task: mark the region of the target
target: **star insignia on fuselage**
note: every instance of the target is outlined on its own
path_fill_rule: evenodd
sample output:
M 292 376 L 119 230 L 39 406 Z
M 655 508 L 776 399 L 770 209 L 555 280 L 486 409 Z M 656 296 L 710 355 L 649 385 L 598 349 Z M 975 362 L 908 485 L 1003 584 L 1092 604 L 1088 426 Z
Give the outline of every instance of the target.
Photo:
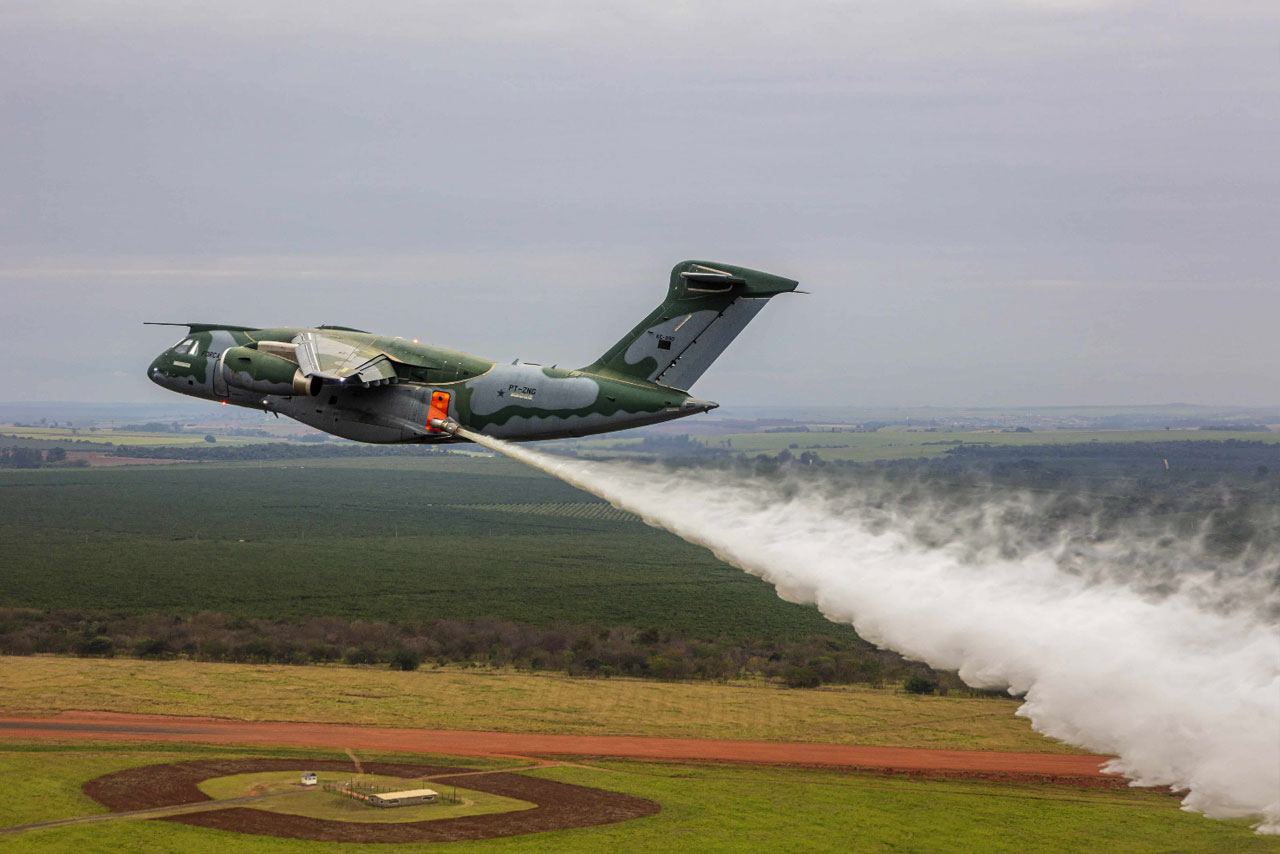
M 502 390 L 498 390 L 497 392 L 497 396 L 502 397 L 504 396 L 504 391 Z

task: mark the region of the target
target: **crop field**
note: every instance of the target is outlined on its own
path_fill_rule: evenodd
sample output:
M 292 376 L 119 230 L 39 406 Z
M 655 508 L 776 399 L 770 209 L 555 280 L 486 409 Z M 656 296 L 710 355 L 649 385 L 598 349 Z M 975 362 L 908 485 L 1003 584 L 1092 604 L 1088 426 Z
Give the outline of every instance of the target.
M 760 681 L 672 683 L 633 679 L 586 679 L 508 671 L 450 667 L 404 672 L 369 667 L 260 665 L 8 656 L 0 658 L 0 714 L 41 716 L 65 709 L 219 717 L 233 719 L 347 723 L 397 727 L 576 734 L 710 738 L 1063 753 L 1080 752 L 1037 735 L 1025 719 L 1013 716 L 1019 702 L 1011 699 L 911 695 L 896 689 L 845 686 L 799 691 Z
M 989 431 L 979 432 L 931 432 L 885 429 L 874 432 L 808 432 L 758 433 L 695 437 L 696 441 L 709 448 L 753 455 L 764 453 L 775 454 L 785 449 L 795 455 L 811 450 L 825 460 L 858 462 L 941 457 L 949 450 L 960 445 L 988 445 L 1006 447 L 1100 443 L 1131 443 L 1189 441 L 1219 441 L 1231 439 L 1253 442 L 1280 443 L 1280 433 L 1183 430 L 1155 430 L 1139 431 L 1117 430 L 1090 431 L 1076 430 L 1041 431 L 1026 433 Z M 599 447 L 607 445 L 607 440 L 599 440 Z
M 74 447 L 74 443 L 89 443 L 131 446 L 177 446 L 186 445 L 201 446 L 207 443 L 204 438 L 206 432 L 193 427 L 189 431 L 177 433 L 121 430 L 109 428 L 89 429 L 6 425 L 0 424 L 0 445 L 4 445 L 4 439 L 8 437 L 39 441 L 52 444 L 63 443 L 67 447 Z M 218 443 L 233 444 L 251 444 L 267 442 L 272 440 L 258 437 L 228 436 L 217 438 Z
M 1082 789 L 1058 785 L 1004 784 L 973 780 L 930 780 L 785 768 L 600 761 L 522 772 L 530 776 L 621 792 L 655 801 L 663 807 L 657 815 L 610 825 L 455 844 L 446 850 L 531 852 L 752 851 L 1050 852 L 1094 850 L 1112 852 L 1276 852 L 1279 840 L 1254 836 L 1243 822 L 1216 822 L 1180 811 L 1176 799 L 1164 793 L 1138 790 Z M 110 771 L 175 761 L 279 755 L 307 759 L 346 759 L 332 751 L 217 748 L 198 745 L 160 748 L 136 744 L 15 744 L 0 745 L 0 770 L 10 779 L 37 764 L 43 769 L 38 782 L 10 787 L 0 806 L 0 826 L 102 814 L 103 808 L 80 792 L 81 783 Z M 230 850 L 245 854 L 307 854 L 361 850 L 350 843 L 315 843 L 205 829 L 161 821 L 113 820 L 23 831 L 0 840 L 30 854 L 76 850 L 99 852 Z M 368 849 L 389 854 L 423 850 L 422 845 L 376 845 Z M 422 757 L 362 755 L 361 760 L 422 761 Z
M 556 480 L 504 459 L 446 456 L 328 459 L 96 469 L 0 471 L 0 548 L 5 555 L 5 572 L 0 575 L 0 607 L 144 613 L 216 612 L 271 620 L 331 615 L 354 619 L 408 622 L 493 617 L 523 624 L 592 623 L 680 630 L 695 636 L 778 638 L 823 634 L 853 638 L 852 629 L 828 623 L 815 609 L 782 602 L 770 586 L 721 563 L 709 554 Z

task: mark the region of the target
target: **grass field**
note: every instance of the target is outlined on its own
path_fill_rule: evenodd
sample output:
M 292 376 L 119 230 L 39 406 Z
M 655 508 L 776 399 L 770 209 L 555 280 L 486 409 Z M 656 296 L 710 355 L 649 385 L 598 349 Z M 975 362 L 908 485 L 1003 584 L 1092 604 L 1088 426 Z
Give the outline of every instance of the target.
M 1079 752 L 1037 735 L 1025 720 L 1014 716 L 1016 700 L 912 695 L 895 690 L 852 687 L 793 690 L 761 682 L 669 683 L 629 679 L 583 679 L 502 671 L 445 668 L 411 673 L 339 666 L 312 667 L 75 659 L 43 656 L 0 658 L 0 714 L 41 716 L 63 709 L 208 716 L 236 719 L 332 722 L 404 727 L 602 735 L 662 736 L 1067 753 Z
M 1183 430 L 1161 430 L 1139 431 L 1117 430 L 1090 431 L 1078 430 L 1040 431 L 1028 433 L 982 432 L 929 432 L 886 429 L 868 433 L 793 432 L 781 433 L 758 433 L 694 437 L 703 446 L 752 455 L 763 453 L 775 454 L 785 449 L 796 455 L 804 451 L 813 451 L 826 461 L 846 460 L 854 462 L 941 457 L 950 449 L 962 444 L 994 445 L 1007 447 L 1077 444 L 1094 442 L 1117 443 L 1185 441 L 1217 441 L 1231 439 L 1254 442 L 1280 443 L 1280 433 Z M 598 440 L 600 446 L 608 445 L 607 440 Z
M 1215 822 L 1180 811 L 1176 799 L 1166 794 L 1128 790 L 1086 790 L 1057 786 L 896 778 L 795 769 L 678 765 L 613 761 L 582 767 L 547 768 L 525 773 L 570 783 L 609 789 L 658 801 L 663 810 L 655 816 L 607 826 L 438 846 L 439 850 L 514 852 L 873 852 L 1163 852 L 1280 852 L 1280 839 L 1254 836 L 1242 822 Z M 181 751 L 136 745 L 17 745 L 0 746 L 0 768 L 12 775 L 39 763 L 42 771 L 39 787 L 13 786 L 0 804 L 0 825 L 95 814 L 102 809 L 79 792 L 82 782 L 112 770 L 187 759 L 264 754 L 193 746 Z M 214 850 L 251 854 L 309 854 L 359 850 L 351 844 L 327 844 L 258 837 L 154 821 L 114 821 L 27 831 L 15 836 L 0 836 L 0 845 L 32 854 L 73 850 L 91 852 L 182 852 Z M 421 844 L 369 847 L 380 854 L 425 850 Z M 331 753 L 292 751 L 290 755 L 338 758 Z M 403 756 L 361 757 L 405 761 Z
M 424 785 L 421 781 L 370 774 L 322 772 L 315 788 L 305 789 L 299 784 L 299 775 L 296 771 L 280 772 L 276 771 L 233 775 L 206 780 L 197 785 L 200 790 L 214 799 L 227 799 L 259 794 L 280 795 L 253 805 L 257 809 L 328 820 L 392 823 L 415 822 L 517 811 L 533 808 L 535 804 L 490 793 L 426 782 L 424 786 L 459 800 L 444 799 L 436 803 L 386 809 L 373 807 L 338 793 L 323 791 L 324 784 L 354 783 L 386 792 L 418 788 Z
M 21 796 L 0 798 L 0 826 L 6 827 L 109 812 L 105 807 L 82 793 L 80 783 L 111 772 L 139 766 L 213 758 L 298 757 L 302 760 L 308 758 L 347 759 L 346 755 L 291 748 L 216 748 L 197 745 L 168 745 L 158 748 L 152 745 L 122 744 L 88 744 L 80 746 L 39 742 L 0 742 L 0 779 L 22 781 Z M 467 757 L 444 757 L 416 755 L 399 759 L 418 763 L 463 766 L 477 770 L 510 766 L 511 762 Z M 0 850 L 7 850 L 5 837 L 0 836 Z
M 771 586 L 717 561 L 711 554 L 634 519 L 565 484 L 507 460 L 448 457 L 373 458 L 0 472 L 0 548 L 6 567 L 0 575 L 0 607 L 144 613 L 216 612 L 271 620 L 331 615 L 355 619 L 405 622 L 490 617 L 526 624 L 587 623 L 673 629 L 695 636 L 742 638 L 803 638 L 817 633 L 853 640 L 853 629 L 828 622 L 815 609 L 780 601 Z

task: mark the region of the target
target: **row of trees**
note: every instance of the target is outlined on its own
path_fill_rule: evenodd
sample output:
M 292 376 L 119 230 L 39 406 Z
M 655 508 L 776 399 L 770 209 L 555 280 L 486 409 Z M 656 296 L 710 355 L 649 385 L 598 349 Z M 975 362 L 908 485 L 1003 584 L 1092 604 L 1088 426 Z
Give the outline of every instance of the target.
M 929 692 L 964 687 L 953 674 L 938 673 L 868 644 L 815 635 L 798 641 L 712 642 L 654 629 L 576 625 L 538 627 L 488 619 L 470 621 L 440 620 L 414 626 L 323 617 L 300 621 L 270 621 L 207 613 L 195 615 L 115 615 L 0 609 L 0 653 L 14 655 L 49 653 L 97 657 L 186 658 L 209 661 L 295 664 L 337 663 L 387 666 L 411 671 L 423 664 L 477 666 L 556 671 L 576 676 L 606 677 L 615 675 L 667 680 L 717 680 L 764 677 L 803 689 L 829 683 L 901 683 L 914 677 L 913 686 L 927 685 Z
M 164 423 L 160 422 L 148 422 L 136 424 L 127 424 L 117 428 L 122 431 L 139 432 L 172 433 L 180 433 L 184 431 L 184 426 L 177 422 Z
M 12 447 L 0 449 L 0 468 L 34 469 L 46 464 L 66 463 L 67 459 L 67 451 L 60 447 L 53 447 L 46 451 L 30 447 Z

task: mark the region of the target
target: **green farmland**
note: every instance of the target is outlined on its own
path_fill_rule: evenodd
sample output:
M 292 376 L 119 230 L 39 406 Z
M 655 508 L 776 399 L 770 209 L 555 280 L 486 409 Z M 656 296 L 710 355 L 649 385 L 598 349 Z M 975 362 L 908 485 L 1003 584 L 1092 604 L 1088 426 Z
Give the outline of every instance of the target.
M 1280 839 L 1254 836 L 1243 821 L 1219 822 L 1182 812 L 1172 795 L 1142 790 L 1084 789 L 1048 784 L 1004 784 L 972 780 L 933 780 L 769 767 L 668 765 L 642 762 L 600 761 L 527 771 L 529 775 L 625 793 L 657 801 L 663 809 L 657 815 L 611 825 L 433 846 L 444 851 L 543 852 L 644 852 L 676 850 L 706 852 L 1019 852 L 1105 851 L 1120 854 L 1179 851 L 1188 854 L 1280 852 Z M 79 790 L 83 782 L 114 770 L 183 760 L 277 756 L 343 760 L 347 756 L 329 751 L 285 750 L 68 743 L 59 745 L 9 744 L 0 749 L 0 772 L 25 779 L 33 765 L 41 767 L 38 784 L 13 787 L 0 805 L 0 825 L 7 826 L 99 814 L 105 810 Z M 32 854 L 70 851 L 182 853 L 217 849 L 249 854 L 310 854 L 364 850 L 350 843 L 317 843 L 210 830 L 161 821 L 115 820 L 28 830 L 0 836 L 0 845 Z M 438 757 L 362 755 L 360 759 L 490 765 Z M 423 844 L 369 846 L 384 854 L 424 850 Z
M 0 608 L 66 609 L 126 613 L 219 613 L 276 620 L 321 616 L 404 622 L 491 617 L 523 624 L 589 623 L 646 627 L 717 637 L 799 638 L 817 633 L 854 638 L 851 628 L 829 624 L 815 609 L 782 602 L 769 585 L 717 561 L 713 556 L 559 482 L 511 461 L 444 455 L 88 469 L 0 472 L 0 547 L 6 557 L 0 580 Z
M 7 570 L 0 574 L 0 608 L 140 614 L 217 614 L 283 621 L 326 616 L 410 624 L 442 619 L 471 620 L 490 617 L 522 625 L 630 626 L 708 638 L 799 639 L 821 634 L 854 641 L 853 629 L 828 622 L 813 608 L 782 602 L 770 586 L 716 560 L 713 556 L 569 486 L 507 459 L 450 454 L 326 457 L 97 469 L 0 470 L 0 542 Z M 1135 432 L 939 433 L 920 432 L 748 434 L 701 442 L 731 441 L 733 452 L 772 454 L 816 450 L 824 460 L 939 457 L 965 441 L 994 443 L 974 448 L 986 455 L 1023 448 L 1054 469 L 1063 465 L 1105 479 L 1128 469 L 1161 473 L 1158 484 L 1105 485 L 1108 493 L 1121 489 L 1135 507 L 1156 499 L 1171 505 L 1160 512 L 1203 516 L 1222 509 L 1216 482 L 1229 467 L 1239 468 L 1249 490 L 1232 501 L 1243 506 L 1269 507 L 1278 464 L 1279 433 L 1210 433 L 1188 430 Z M 1010 480 L 1015 487 L 1066 488 L 1063 476 L 1037 476 Z M 1083 449 L 1116 450 L 1085 462 L 1060 459 L 1052 454 Z

